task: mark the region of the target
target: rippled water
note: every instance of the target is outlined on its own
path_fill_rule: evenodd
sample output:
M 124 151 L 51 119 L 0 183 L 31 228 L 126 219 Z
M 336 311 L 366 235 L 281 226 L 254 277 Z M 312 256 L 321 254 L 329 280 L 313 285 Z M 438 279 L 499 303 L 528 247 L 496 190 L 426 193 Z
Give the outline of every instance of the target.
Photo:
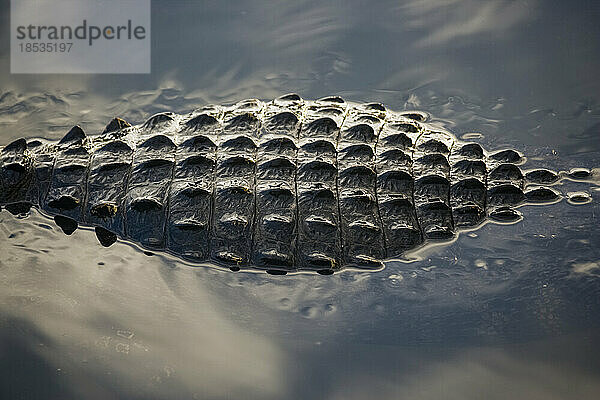
M 281 398 L 542 399 L 596 399 L 600 392 L 600 246 L 598 182 L 563 181 L 556 188 L 564 194 L 582 192 L 591 197 L 591 203 L 564 200 L 552 205 L 522 207 L 523 221 L 512 225 L 487 224 L 446 245 L 428 247 L 375 273 L 347 271 L 327 277 L 315 275 L 274 276 L 189 266 L 161 254 L 150 257 L 124 241 L 106 249 L 98 245 L 93 231 L 81 229 L 67 238 L 52 221 L 34 211 L 24 219 L 0 211 L 0 398 L 49 399 Z M 379 101 L 396 110 L 421 108 L 460 137 L 478 138 L 487 148 L 513 147 L 527 155 L 529 167 L 548 167 L 556 171 L 600 167 L 600 49 L 599 6 L 593 1 L 572 2 L 445 0 L 402 1 L 298 2 L 279 4 L 232 2 L 152 2 L 152 75 L 8 75 L 8 37 L 0 40 L 0 146 L 22 136 L 58 139 L 76 122 L 89 134 L 99 132 L 115 114 L 137 124 L 159 110 L 187 111 L 208 102 L 227 103 L 250 97 L 268 99 L 293 90 L 308 99 L 336 93 L 352 101 Z M 2 22 L 8 25 L 7 7 L 3 7 Z

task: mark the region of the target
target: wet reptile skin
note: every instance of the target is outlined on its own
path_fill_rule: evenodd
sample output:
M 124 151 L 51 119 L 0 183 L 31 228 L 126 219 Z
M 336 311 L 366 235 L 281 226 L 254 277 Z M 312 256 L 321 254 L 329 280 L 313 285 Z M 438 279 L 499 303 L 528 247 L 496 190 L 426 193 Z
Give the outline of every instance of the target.
M 108 247 L 120 237 L 130 239 L 147 248 L 168 251 L 188 260 L 213 262 L 233 269 L 260 268 L 276 274 L 307 269 L 327 274 L 347 266 L 371 269 L 381 268 L 383 260 L 393 258 L 429 240 L 451 239 L 461 227 L 476 226 L 487 217 L 512 221 L 520 216 L 513 206 L 526 201 L 553 201 L 559 193 L 541 185 L 555 183 L 558 174 L 547 170 L 532 171 L 524 175 L 518 166 L 523 160 L 518 151 L 504 150 L 488 153 L 477 143 L 460 142 L 450 133 L 428 125 L 424 112 L 392 112 L 379 103 L 357 104 L 333 96 L 309 102 L 292 93 L 266 103 L 251 99 L 229 106 L 208 106 L 185 115 L 160 113 L 135 127 L 116 117 L 100 135 L 88 136 L 76 125 L 58 144 L 20 139 L 3 148 L 0 157 L 0 206 L 14 213 L 24 213 L 33 205 L 52 216 L 65 233 L 71 234 L 79 224 L 95 227 L 99 242 Z

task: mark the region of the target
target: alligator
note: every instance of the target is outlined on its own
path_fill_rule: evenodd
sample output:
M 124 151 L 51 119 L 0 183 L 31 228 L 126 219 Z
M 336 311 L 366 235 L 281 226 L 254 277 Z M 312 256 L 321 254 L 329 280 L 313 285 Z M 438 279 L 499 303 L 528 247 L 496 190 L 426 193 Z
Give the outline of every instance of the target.
M 461 230 L 473 228 L 487 219 L 509 222 L 521 219 L 517 206 L 529 202 L 555 202 L 561 194 L 549 186 L 559 180 L 559 173 L 546 169 L 521 171 L 524 155 L 510 148 L 488 153 L 479 143 L 459 141 L 452 133 L 427 122 L 428 114 L 416 111 L 394 112 L 379 103 L 351 103 L 335 95 L 308 102 L 296 94 L 288 94 L 268 102 L 250 99 L 226 106 L 210 105 L 182 115 L 167 112 L 157 114 L 135 127 L 120 118 L 114 118 L 100 134 L 88 136 L 76 125 L 58 143 L 35 139 L 19 139 L 4 147 L 0 154 L 0 206 L 14 214 L 25 214 L 34 206 L 52 218 L 67 235 L 74 232 L 79 224 L 93 228 L 101 245 L 110 246 L 120 238 L 132 241 L 150 251 L 166 251 L 190 262 L 219 264 L 232 270 L 259 269 L 275 274 L 309 270 L 327 275 L 346 267 L 375 270 L 382 268 L 384 262 L 431 241 L 449 241 Z M 591 172 L 583 169 L 573 172 L 574 178 L 585 178 Z

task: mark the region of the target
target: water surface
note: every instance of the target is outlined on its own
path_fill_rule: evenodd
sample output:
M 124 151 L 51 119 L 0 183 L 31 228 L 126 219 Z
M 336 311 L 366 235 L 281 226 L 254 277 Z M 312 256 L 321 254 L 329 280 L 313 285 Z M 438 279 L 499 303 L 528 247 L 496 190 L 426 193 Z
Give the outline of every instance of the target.
M 596 399 L 600 391 L 600 269 L 599 192 L 597 183 L 564 181 L 555 188 L 564 193 L 583 191 L 593 200 L 580 206 L 563 200 L 553 205 L 522 207 L 523 221 L 510 225 L 486 224 L 449 244 L 429 247 L 374 273 L 347 271 L 328 277 L 301 274 L 283 277 L 191 266 L 161 254 L 149 256 L 124 241 L 106 249 L 98 245 L 93 231 L 82 229 L 67 237 L 50 220 L 35 211 L 23 219 L 0 211 L 0 398 L 47 399 L 166 399 L 170 398 L 319 399 L 407 398 L 414 399 Z M 266 100 L 294 90 L 309 100 L 334 93 L 354 101 L 379 101 L 396 110 L 421 109 L 460 137 L 476 138 L 489 149 L 512 147 L 528 155 L 528 167 L 548 167 L 556 171 L 600 167 L 600 58 L 600 7 L 594 2 L 417 0 L 370 2 L 333 2 L 301 1 L 276 5 L 265 2 L 152 2 L 152 75 L 9 75 L 8 38 L 0 40 L 0 146 L 25 135 L 59 140 L 76 122 L 89 134 L 98 133 L 114 115 L 138 124 L 153 113 L 168 110 L 183 112 L 208 103 L 231 103 L 250 96 Z M 9 24 L 7 4 L 0 17 L 5 26 Z

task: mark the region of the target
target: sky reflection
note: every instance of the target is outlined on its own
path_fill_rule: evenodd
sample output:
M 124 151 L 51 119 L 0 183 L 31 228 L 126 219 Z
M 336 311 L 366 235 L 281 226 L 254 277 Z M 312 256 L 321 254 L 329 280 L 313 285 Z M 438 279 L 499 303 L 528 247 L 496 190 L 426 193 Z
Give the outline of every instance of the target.
M 596 398 L 599 389 L 597 350 L 600 311 L 598 205 L 598 189 L 567 181 L 557 187 L 563 192 L 586 190 L 594 197 L 591 204 L 576 207 L 564 201 L 548 207 L 524 207 L 525 218 L 520 224 L 503 226 L 489 224 L 447 246 L 432 247 L 413 255 L 413 263 L 393 263 L 377 274 L 348 271 L 328 278 L 311 275 L 281 277 L 190 267 L 165 256 L 148 257 L 122 241 L 104 250 L 90 231 L 80 230 L 68 237 L 36 212 L 23 221 L 0 211 L 0 371 L 10 374 L 12 385 L 0 387 L 0 397 L 15 397 L 11 390 L 29 390 L 32 398 L 366 398 Z M 9 75 L 8 37 L 0 38 L 0 146 L 24 135 L 58 139 L 77 122 L 90 134 L 99 132 L 114 115 L 138 124 L 157 111 L 187 111 L 210 102 L 225 103 L 248 97 L 271 98 L 293 90 L 308 99 L 337 93 L 352 101 L 380 101 L 394 109 L 422 109 L 458 136 L 475 132 L 487 148 L 514 147 L 528 155 L 528 165 L 564 170 L 577 166 L 598 167 L 600 148 L 599 102 L 600 8 L 597 2 L 430 0 L 425 1 L 333 2 L 302 1 L 274 6 L 269 2 L 153 2 L 151 75 Z M 0 13 L 0 22 L 9 25 L 7 6 Z

